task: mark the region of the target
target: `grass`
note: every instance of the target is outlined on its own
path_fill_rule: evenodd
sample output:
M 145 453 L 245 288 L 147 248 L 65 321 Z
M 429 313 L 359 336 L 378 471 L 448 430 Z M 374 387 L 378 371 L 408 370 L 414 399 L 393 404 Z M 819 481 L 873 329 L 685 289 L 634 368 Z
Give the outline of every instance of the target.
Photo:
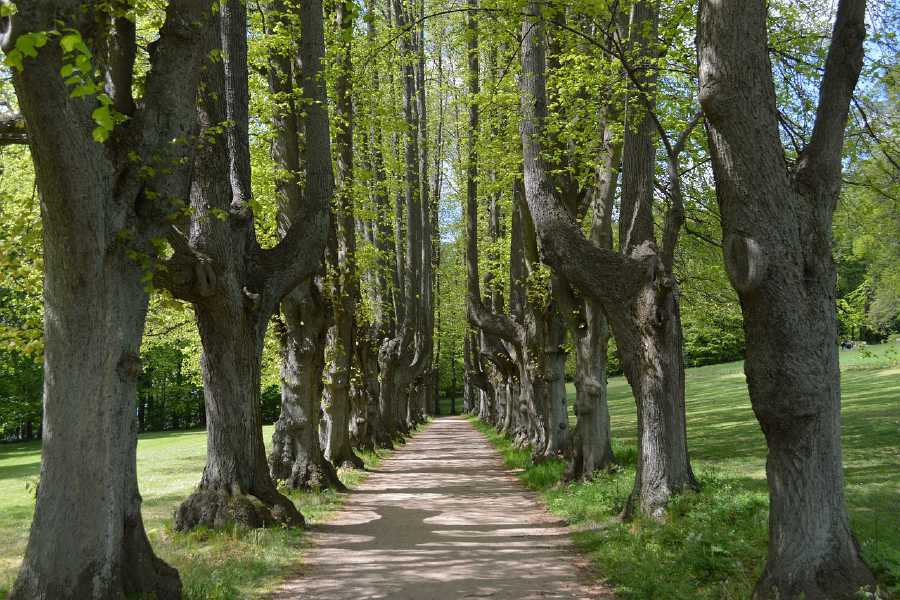
M 191 493 L 200 480 L 206 458 L 206 434 L 202 429 L 148 433 L 139 435 L 137 462 L 139 483 L 143 499 L 142 512 L 148 535 L 156 553 L 180 571 L 185 598 L 222 599 L 256 597 L 271 591 L 278 582 L 295 571 L 310 540 L 309 533 L 303 530 L 276 528 L 257 530 L 231 526 L 221 530 L 200 529 L 186 533 L 172 533 L 172 517 L 175 507 Z M 40 464 L 40 441 L 0 445 L 0 597 L 6 597 L 15 579 L 24 553 L 35 503 L 33 487 L 38 477 Z M 309 524 L 322 522 L 341 506 L 344 496 L 333 491 L 313 492 L 288 491 L 288 495 L 293 499 Z M 367 476 L 364 471 L 343 470 L 338 474 L 349 488 L 357 485 Z M 381 463 L 387 452 L 361 453 L 367 469 L 372 469 Z M 272 426 L 263 428 L 268 452 L 271 448 Z
M 615 453 L 624 466 L 620 472 L 601 475 L 588 484 L 556 485 L 564 465 L 558 461 L 531 467 L 529 451 L 513 448 L 492 430 L 485 431 L 529 487 L 542 492 L 550 508 L 576 526 L 576 542 L 595 559 L 600 572 L 624 598 L 745 598 L 762 569 L 767 549 L 767 495 L 764 440 L 750 408 L 741 362 L 690 369 L 686 382 L 689 443 L 694 471 L 703 485 L 702 491 L 676 497 L 663 524 L 639 519 L 624 525 L 613 519 L 623 505 L 633 483 L 636 454 L 636 412 L 630 389 L 622 377 L 610 379 L 608 390 Z M 138 469 L 145 524 L 156 552 L 180 570 L 187 598 L 242 598 L 263 595 L 297 567 L 310 541 L 307 532 L 281 529 L 249 530 L 240 528 L 172 534 L 172 511 L 199 483 L 205 460 L 206 442 L 204 430 L 141 434 L 138 447 Z M 846 493 L 851 523 L 861 545 L 863 555 L 888 594 L 900 594 L 900 370 L 894 363 L 900 344 L 894 343 L 842 352 L 843 442 Z M 0 444 L 0 598 L 9 591 L 21 564 L 34 507 L 33 487 L 39 472 L 40 442 Z M 320 522 L 341 505 L 342 496 L 333 492 L 293 493 L 292 497 L 310 524 Z M 340 473 L 343 481 L 353 487 L 366 473 L 350 471 Z M 378 455 L 363 455 L 369 469 L 381 461 Z M 449 414 L 449 399 L 441 399 L 441 414 Z M 271 440 L 271 428 L 267 428 L 263 439 Z M 457 409 L 462 410 L 462 396 L 457 396 Z M 575 392 L 569 385 L 570 407 Z
M 564 465 L 559 461 L 532 467 L 528 451 L 515 448 L 486 426 L 478 424 L 500 451 L 510 468 L 517 469 L 527 486 L 542 493 L 550 509 L 574 526 L 576 544 L 591 556 L 601 574 L 623 598 L 747 598 L 764 567 L 768 541 L 768 489 L 765 479 L 765 442 L 750 406 L 741 363 L 689 369 L 686 381 L 686 402 L 689 448 L 694 471 L 703 489 L 674 498 L 662 523 L 639 518 L 622 524 L 616 518 L 633 486 L 636 457 L 636 410 L 629 386 L 622 376 L 610 379 L 608 389 L 614 451 L 624 466 L 619 472 L 601 475 L 586 484 L 557 485 Z M 885 597 L 900 596 L 900 415 L 900 368 L 875 368 L 894 356 L 899 344 L 895 343 L 869 348 L 869 356 L 855 350 L 840 353 L 845 372 L 842 377 L 843 448 L 846 498 L 852 527 L 860 543 L 863 557 L 875 574 Z M 574 399 L 574 388 L 568 386 L 570 407 Z

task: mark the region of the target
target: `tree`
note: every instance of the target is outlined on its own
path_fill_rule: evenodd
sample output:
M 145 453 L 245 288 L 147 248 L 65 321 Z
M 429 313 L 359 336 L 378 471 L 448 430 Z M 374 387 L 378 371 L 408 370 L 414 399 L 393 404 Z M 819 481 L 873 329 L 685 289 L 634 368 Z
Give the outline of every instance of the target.
M 392 4 L 400 37 L 400 81 L 403 122 L 402 160 L 403 201 L 397 203 L 395 213 L 395 234 L 397 265 L 394 292 L 395 329 L 379 350 L 379 366 L 382 378 L 380 390 L 382 414 L 386 422 L 393 418 L 394 424 L 388 426 L 388 434 L 406 433 L 424 417 L 423 411 L 427 377 L 430 373 L 433 343 L 432 252 L 431 215 L 424 155 L 425 110 L 419 92 L 425 78 L 417 76 L 417 70 L 421 71 L 420 50 L 423 40 L 415 25 L 421 9 L 419 4 L 408 4 L 395 0 Z
M 322 398 L 326 335 L 331 319 L 331 312 L 321 292 L 319 277 L 311 277 L 290 292 L 281 302 L 281 325 L 278 329 L 281 357 L 280 377 L 281 385 L 281 410 L 273 436 L 273 449 L 267 460 L 272 478 L 293 489 L 344 488 L 334 467 L 324 456 L 319 439 L 320 403 Z M 288 9 L 284 2 L 276 1 L 268 4 L 266 32 L 270 39 L 267 81 L 272 99 L 276 106 L 272 116 L 273 137 L 272 146 L 276 169 L 275 190 L 278 209 L 277 235 L 280 240 L 287 234 L 302 202 L 303 194 L 300 175 L 308 165 L 301 165 L 301 120 L 297 106 L 300 101 L 294 89 L 295 51 L 292 43 L 295 38 L 295 11 Z
M 356 238 L 352 176 L 354 157 L 353 132 L 351 43 L 353 36 L 353 17 L 346 2 L 336 2 L 335 9 L 336 36 L 338 40 L 335 91 L 336 96 L 335 119 L 336 125 L 335 140 L 337 164 L 334 216 L 325 255 L 327 268 L 326 280 L 334 316 L 327 335 L 325 393 L 322 403 L 324 410 L 324 431 L 323 440 L 325 457 L 335 466 L 363 467 L 363 462 L 352 450 L 350 442 L 351 394 L 351 367 L 357 335 L 355 312 L 359 293 L 356 266 Z
M 176 203 L 188 188 L 190 144 L 182 142 L 192 135 L 196 119 L 194 106 L 211 3 L 176 0 L 167 5 L 165 22 L 149 51 L 149 67 L 140 97 L 132 95 L 137 53 L 134 8 L 123 2 L 39 1 L 23 4 L 15 14 L 4 1 L 0 45 L 15 69 L 13 77 L 19 106 L 26 121 L 41 202 L 44 270 L 44 418 L 42 464 L 34 518 L 23 563 L 9 598 L 61 597 L 123 597 L 133 593 L 179 598 L 181 585 L 177 572 L 154 555 L 143 527 L 136 473 L 135 394 L 141 367 L 139 352 L 149 296 L 144 276 L 156 253 L 152 240 L 163 237 Z M 63 534 L 71 543 L 58 543 Z
M 178 531 L 202 525 L 219 527 L 232 520 L 254 528 L 279 523 L 294 527 L 303 524 L 302 516 L 290 500 L 278 492 L 270 476 L 262 437 L 260 407 L 261 363 L 267 323 L 286 294 L 318 270 L 328 228 L 333 187 L 325 82 L 321 78 L 324 49 L 322 2 L 303 2 L 300 9 L 304 97 L 309 101 L 305 129 L 308 152 L 308 168 L 302 205 L 296 208 L 290 229 L 273 248 L 262 249 L 255 232 L 250 182 L 246 6 L 239 2 L 221 5 L 211 48 L 215 61 L 204 72 L 202 100 L 197 105 L 203 136 L 196 157 L 190 211 L 168 231 L 173 251 L 157 281 L 174 296 L 192 303 L 202 343 L 201 364 L 207 408 L 208 453 L 203 476 L 196 490 L 176 510 L 173 527 Z
M 861 559 L 849 525 L 844 498 L 840 430 L 840 381 L 835 304 L 835 269 L 831 254 L 831 225 L 841 186 L 841 151 L 851 96 L 861 69 L 865 31 L 865 0 L 840 0 L 820 88 L 812 136 L 793 164 L 788 163 L 779 133 L 779 116 L 770 62 L 767 55 L 766 4 L 704 1 L 699 6 L 697 43 L 702 104 L 705 114 L 722 221 L 724 257 L 728 276 L 741 301 L 747 345 L 745 368 L 751 400 L 768 445 L 767 472 L 770 492 L 769 553 L 766 568 L 754 589 L 755 598 L 797 597 L 816 598 L 853 597 L 863 587 L 874 589 L 874 579 Z
M 541 245 L 541 260 L 587 296 L 600 303 L 613 331 L 625 374 L 633 390 L 638 409 L 639 444 L 636 482 L 623 516 L 630 516 L 635 510 L 659 517 L 672 493 L 697 487 L 688 456 L 684 399 L 684 381 L 677 286 L 672 275 L 675 245 L 683 217 L 683 209 L 676 194 L 663 226 L 662 244 L 656 244 L 653 215 L 653 166 L 655 158 L 648 128 L 652 113 L 652 70 L 645 64 L 636 67 L 630 81 L 635 98 L 629 101 L 629 133 L 623 149 L 623 185 L 619 235 L 620 252 L 599 248 L 586 240 L 559 198 L 544 151 L 545 122 L 547 118 L 545 21 L 540 4 L 530 4 L 522 26 L 521 122 L 526 196 Z M 630 55 L 652 63 L 657 15 L 653 4 L 639 1 L 632 9 L 630 25 Z M 677 186 L 677 155 L 690 126 L 674 145 L 666 137 L 670 181 Z

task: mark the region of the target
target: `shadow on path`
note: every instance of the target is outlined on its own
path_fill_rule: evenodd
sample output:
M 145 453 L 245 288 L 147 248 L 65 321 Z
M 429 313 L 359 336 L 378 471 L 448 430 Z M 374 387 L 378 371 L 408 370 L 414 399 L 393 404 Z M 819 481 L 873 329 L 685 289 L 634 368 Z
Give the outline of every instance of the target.
M 490 443 L 465 420 L 457 418 L 437 419 L 398 451 L 352 493 L 336 520 L 315 528 L 320 539 L 295 579 L 286 583 L 273 594 L 273 598 L 351 598 L 436 599 L 476 597 L 511 598 L 614 598 L 610 589 L 580 579 L 565 526 L 543 511 L 535 496 L 510 475 Z

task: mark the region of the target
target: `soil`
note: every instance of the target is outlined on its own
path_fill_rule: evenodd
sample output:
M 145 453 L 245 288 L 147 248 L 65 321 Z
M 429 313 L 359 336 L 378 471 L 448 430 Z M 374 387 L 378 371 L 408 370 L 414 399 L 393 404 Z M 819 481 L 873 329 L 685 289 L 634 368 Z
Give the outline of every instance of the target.
M 545 510 L 536 495 L 528 491 L 505 466 L 489 442 L 463 418 L 438 418 L 390 457 L 357 488 L 351 492 L 341 512 L 330 522 L 309 527 L 317 543 L 301 567 L 298 576 L 275 591 L 271 598 L 379 598 L 402 599 L 498 598 L 614 598 L 614 593 L 587 569 L 588 562 L 570 545 L 568 528 Z

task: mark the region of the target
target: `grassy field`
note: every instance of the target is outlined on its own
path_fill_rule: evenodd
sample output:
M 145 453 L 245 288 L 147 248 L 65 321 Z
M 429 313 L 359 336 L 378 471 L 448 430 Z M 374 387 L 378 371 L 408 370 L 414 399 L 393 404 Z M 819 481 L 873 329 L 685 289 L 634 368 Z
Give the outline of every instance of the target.
M 186 598 L 207 599 L 246 598 L 262 595 L 299 564 L 301 553 L 309 545 L 309 535 L 303 531 L 282 529 L 249 530 L 231 527 L 221 531 L 201 530 L 189 533 L 171 533 L 172 515 L 175 507 L 191 493 L 200 480 L 206 457 L 206 435 L 203 429 L 143 434 L 139 436 L 137 464 L 140 489 L 144 499 L 143 512 L 146 529 L 156 552 L 180 571 Z M 40 442 L 0 445 L 0 598 L 5 597 L 13 583 L 24 552 L 34 507 L 34 487 L 39 473 Z M 294 492 L 290 494 L 309 524 L 320 522 L 343 503 L 340 493 L 327 492 Z M 366 476 L 360 471 L 340 472 L 342 481 L 352 488 Z M 382 455 L 362 454 L 368 469 L 381 463 Z M 263 429 L 268 452 L 271 448 L 272 426 Z
M 624 525 L 615 519 L 633 485 L 636 456 L 636 409 L 627 382 L 621 377 L 611 379 L 608 388 L 615 453 L 625 467 L 618 473 L 598 476 L 592 483 L 559 486 L 562 462 L 531 467 L 528 452 L 514 448 L 486 428 L 512 468 L 522 470 L 520 475 L 528 486 L 541 492 L 551 509 L 576 527 L 576 543 L 592 557 L 600 574 L 616 587 L 622 598 L 747 598 L 763 567 L 767 550 L 768 490 L 765 479 L 765 442 L 751 409 L 740 362 L 688 370 L 686 397 L 689 448 L 694 471 L 703 486 L 699 492 L 682 495 L 674 500 L 663 524 L 641 519 Z M 886 597 L 900 596 L 900 370 L 895 362 L 898 342 L 870 348 L 869 356 L 855 350 L 842 352 L 843 440 L 845 488 L 851 524 L 862 548 L 863 556 L 875 574 Z M 570 405 L 574 399 L 574 389 L 569 385 Z
M 557 486 L 562 463 L 531 467 L 528 452 L 506 447 L 502 450 L 513 468 L 520 468 L 527 485 L 543 492 L 550 507 L 578 527 L 577 543 L 595 558 L 600 572 L 627 598 L 745 598 L 762 568 L 767 544 L 767 490 L 764 474 L 765 446 L 751 410 L 740 362 L 688 370 L 687 383 L 689 442 L 694 471 L 703 485 L 702 491 L 677 497 L 664 524 L 638 520 L 625 526 L 612 520 L 632 487 L 636 454 L 636 416 L 630 390 L 622 377 L 608 383 L 615 452 L 626 467 L 619 473 L 601 476 L 589 484 Z M 205 460 L 205 431 L 193 430 L 139 435 L 138 468 L 146 528 L 157 552 L 181 571 L 187 598 L 241 598 L 261 595 L 295 567 L 309 539 L 303 532 L 275 529 L 256 531 L 233 529 L 176 534 L 171 533 L 172 511 L 198 484 Z M 896 362 L 899 343 L 841 353 L 843 376 L 844 465 L 850 518 L 866 558 L 885 590 L 900 596 L 900 367 Z M 4 597 L 14 581 L 25 546 L 34 506 L 34 487 L 39 471 L 40 443 L 0 444 L 0 597 Z M 295 493 L 294 498 L 309 523 L 320 521 L 342 503 L 339 493 Z M 342 473 L 342 479 L 351 486 L 365 475 L 353 471 Z M 377 455 L 364 456 L 370 468 L 379 462 Z M 442 414 L 449 412 L 449 400 L 443 399 Z M 264 439 L 270 444 L 272 428 L 266 428 Z M 462 397 L 457 397 L 457 409 L 462 410 Z

